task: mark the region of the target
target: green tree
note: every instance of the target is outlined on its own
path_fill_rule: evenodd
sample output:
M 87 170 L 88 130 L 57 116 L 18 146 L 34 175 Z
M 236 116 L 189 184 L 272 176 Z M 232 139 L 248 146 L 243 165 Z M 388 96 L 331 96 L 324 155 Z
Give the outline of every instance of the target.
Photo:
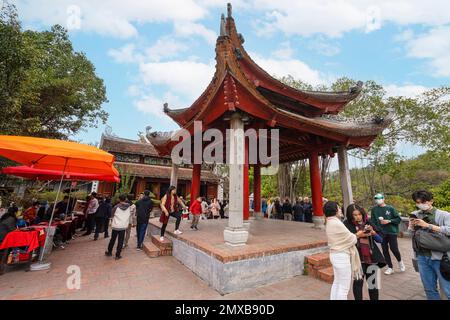
M 433 190 L 434 204 L 437 208 L 450 212 L 450 179 L 447 179 L 446 181 L 439 186 Z
M 340 114 L 349 119 L 365 117 L 374 119 L 376 117 L 383 118 L 389 115 L 394 119 L 387 129 L 375 139 L 370 150 L 353 150 L 349 153 L 358 158 L 365 159 L 369 164 L 359 170 L 353 172 L 363 183 L 355 193 L 355 198 L 367 202 L 374 193 L 385 190 L 391 183 L 396 184 L 396 179 L 409 180 L 410 184 L 402 183 L 403 186 L 408 186 L 400 193 L 404 194 L 410 192 L 412 188 L 423 184 L 419 174 L 412 168 L 399 170 L 398 164 L 404 160 L 395 153 L 395 146 L 401 142 L 410 142 L 433 151 L 433 156 L 437 157 L 433 163 L 441 161 L 443 157 L 448 159 L 450 155 L 450 130 L 448 130 L 450 123 L 450 87 L 443 86 L 438 88 L 431 89 L 415 98 L 401 97 L 387 97 L 386 92 L 382 86 L 374 81 L 366 81 L 360 95 L 346 106 Z M 281 79 L 285 84 L 298 89 L 315 90 L 346 91 L 356 85 L 356 81 L 345 77 L 338 79 L 330 86 L 313 87 L 306 83 L 289 76 Z M 328 173 L 326 161 L 322 161 L 322 177 L 324 193 L 335 196 L 335 190 L 339 189 L 338 177 L 331 183 L 327 180 L 334 178 Z M 278 181 L 279 194 L 286 194 L 286 188 L 292 185 L 292 178 L 296 174 L 288 174 L 288 167 L 281 171 Z M 428 176 L 425 180 L 438 182 L 446 175 L 433 170 L 432 176 Z M 297 166 L 294 162 L 286 165 L 291 168 Z M 417 179 L 414 183 L 413 176 Z M 293 192 L 299 192 L 294 188 Z
M 0 12 L 0 107 L 2 111 L 2 117 L 0 121 L 0 134 L 13 134 L 66 139 L 83 128 L 97 126 L 99 121 L 105 122 L 108 115 L 102 108 L 102 103 L 107 102 L 106 95 L 106 90 L 102 80 L 95 73 L 95 67 L 86 57 L 84 53 L 74 51 L 72 44 L 65 29 L 58 25 L 53 26 L 50 31 L 39 32 L 22 30 L 15 7 L 6 2 Z

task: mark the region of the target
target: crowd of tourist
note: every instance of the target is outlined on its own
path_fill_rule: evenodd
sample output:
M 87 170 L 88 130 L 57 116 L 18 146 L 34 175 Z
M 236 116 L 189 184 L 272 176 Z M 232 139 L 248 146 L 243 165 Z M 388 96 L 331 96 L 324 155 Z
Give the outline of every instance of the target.
M 365 209 L 357 204 L 350 204 L 343 213 L 338 203 L 324 199 L 323 209 L 326 219 L 326 231 L 330 253 L 330 259 L 334 273 L 334 280 L 330 295 L 330 299 L 346 299 L 353 283 L 353 295 L 356 300 L 362 300 L 364 279 L 367 284 L 370 300 L 378 300 L 380 287 L 380 270 L 386 266 L 385 275 L 391 275 L 395 272 L 390 253 L 394 255 L 400 272 L 407 271 L 398 246 L 399 226 L 402 218 L 393 206 L 386 204 L 383 194 L 376 194 L 369 216 Z M 132 228 L 136 227 L 136 249 L 141 251 L 153 206 L 150 191 L 146 190 L 135 199 L 134 195 L 119 195 L 118 203 L 113 206 L 110 198 L 100 196 L 93 192 L 86 198 L 83 212 L 84 216 L 82 229 L 84 237 L 94 233 L 94 242 L 102 232 L 105 238 L 110 237 L 109 228 L 111 228 L 111 238 L 105 252 L 105 256 L 112 256 L 116 245 L 115 258 L 122 259 L 122 250 L 128 246 Z M 416 191 L 412 196 L 418 210 L 410 214 L 409 229 L 413 232 L 414 266 L 420 277 L 428 299 L 440 299 L 441 295 L 450 298 L 450 249 L 447 242 L 438 242 L 437 247 L 432 250 L 423 247 L 414 235 L 420 230 L 426 230 L 430 233 L 450 237 L 450 213 L 433 207 L 433 195 L 426 190 Z M 170 216 L 175 218 L 174 233 L 178 235 L 183 233 L 180 229 L 180 223 L 184 213 L 189 213 L 191 222 L 190 229 L 197 231 L 201 219 L 222 219 L 228 217 L 228 203 L 216 199 L 208 200 L 201 196 L 188 201 L 177 195 L 176 187 L 170 186 L 160 202 L 161 214 L 159 220 L 162 225 L 159 239 L 163 241 Z M 20 212 L 16 204 L 12 202 L 0 218 L 0 243 L 7 234 L 19 227 L 28 226 L 43 222 L 49 221 L 53 210 L 55 220 L 64 220 L 73 210 L 77 200 L 73 197 L 66 196 L 54 205 L 35 200 L 30 207 Z M 308 197 L 299 198 L 292 204 L 288 197 L 281 202 L 280 197 L 262 199 L 261 210 L 265 218 L 312 223 L 313 207 Z
M 334 279 L 329 299 L 336 300 L 346 300 L 353 280 L 353 295 L 356 300 L 362 300 L 363 279 L 366 279 L 370 300 L 378 300 L 379 296 L 380 282 L 379 272 L 382 267 L 388 266 L 384 273 L 389 276 L 395 272 L 390 255 L 390 251 L 395 255 L 400 272 L 406 272 L 406 267 L 402 260 L 397 241 L 401 219 L 396 209 L 392 206 L 386 204 L 382 193 L 374 196 L 375 205 L 371 210 L 370 220 L 365 209 L 355 204 L 351 204 L 346 208 L 345 217 L 337 202 L 330 201 L 326 202 L 323 208 L 326 219 L 326 232 L 330 249 L 330 259 L 334 273 Z M 433 207 L 433 194 L 427 191 L 422 190 L 412 193 L 412 198 L 418 209 L 410 215 L 409 229 L 414 233 L 412 239 L 414 252 L 413 265 L 419 273 L 428 300 L 439 300 L 443 296 L 450 300 L 450 262 L 448 258 L 450 254 L 449 240 L 450 232 L 450 213 Z M 429 250 L 430 242 L 418 238 L 420 233 L 425 240 L 427 233 L 432 235 L 433 250 Z M 381 243 L 382 253 L 378 247 Z M 424 235 L 421 231 L 427 231 Z
M 313 209 L 312 205 L 308 197 L 301 197 L 297 198 L 294 204 L 291 204 L 290 200 L 287 196 L 282 204 L 279 196 L 274 198 L 270 198 L 267 200 L 263 197 L 262 202 L 261 210 L 263 215 L 271 219 L 290 220 L 301 222 L 305 222 L 312 223 Z

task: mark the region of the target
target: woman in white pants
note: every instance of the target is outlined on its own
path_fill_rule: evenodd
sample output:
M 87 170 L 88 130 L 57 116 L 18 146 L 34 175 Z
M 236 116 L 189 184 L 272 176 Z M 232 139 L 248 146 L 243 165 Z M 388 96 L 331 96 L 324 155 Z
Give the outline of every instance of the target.
M 348 293 L 351 285 L 352 279 L 362 279 L 361 263 L 357 249 L 355 245 L 357 241 L 356 235 L 350 232 L 341 221 L 342 214 L 341 210 L 336 202 L 328 201 L 323 207 L 326 218 L 326 232 L 330 249 L 330 260 L 333 267 L 334 276 L 334 280 L 331 291 L 330 300 L 347 300 Z

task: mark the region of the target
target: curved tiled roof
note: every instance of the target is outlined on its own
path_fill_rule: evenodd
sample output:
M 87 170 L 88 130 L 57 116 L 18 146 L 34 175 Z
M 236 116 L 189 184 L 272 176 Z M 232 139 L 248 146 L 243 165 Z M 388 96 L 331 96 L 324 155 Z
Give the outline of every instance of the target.
M 108 152 L 113 152 L 131 154 L 136 154 L 145 156 L 149 156 L 160 157 L 160 156 L 154 146 L 150 143 L 145 143 L 129 139 L 120 138 L 106 135 L 102 135 L 102 140 L 99 148 Z
M 120 170 L 123 170 L 137 176 L 142 177 L 148 177 L 166 179 L 170 179 L 171 175 L 171 167 L 154 165 L 117 162 L 115 162 L 115 166 Z M 201 170 L 201 181 L 205 181 L 215 183 L 219 183 L 219 177 L 212 172 L 205 170 Z M 178 168 L 178 179 L 187 181 L 192 180 L 192 169 L 188 168 Z

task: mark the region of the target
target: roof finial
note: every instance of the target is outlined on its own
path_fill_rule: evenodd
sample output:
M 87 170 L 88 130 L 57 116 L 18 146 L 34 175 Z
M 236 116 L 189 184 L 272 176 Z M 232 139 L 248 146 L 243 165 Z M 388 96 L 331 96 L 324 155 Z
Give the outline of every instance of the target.
M 227 6 L 227 14 L 228 18 L 231 18 L 232 16 L 232 7 L 231 3 L 228 3 Z
M 226 28 L 226 24 L 224 14 L 222 14 L 221 17 L 220 32 L 220 36 L 226 36 L 227 34 Z

